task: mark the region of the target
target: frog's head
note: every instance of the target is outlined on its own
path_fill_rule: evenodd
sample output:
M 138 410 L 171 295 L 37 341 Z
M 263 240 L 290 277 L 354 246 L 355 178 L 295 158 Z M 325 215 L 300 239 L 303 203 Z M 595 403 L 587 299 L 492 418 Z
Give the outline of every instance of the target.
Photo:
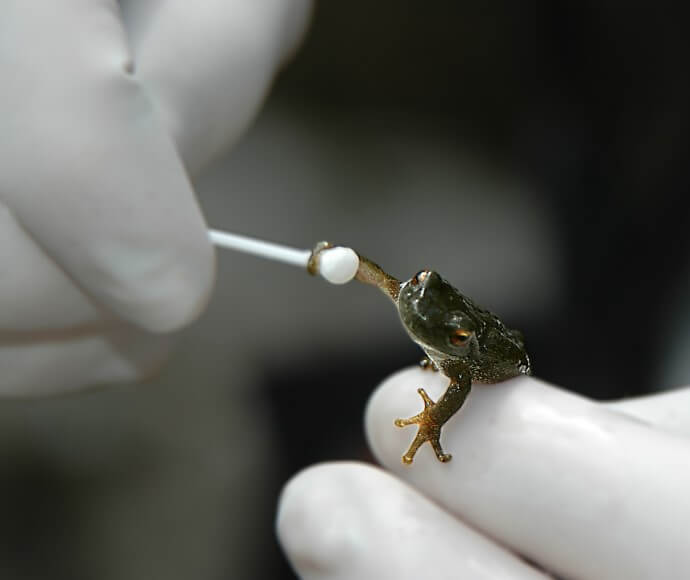
M 434 271 L 423 270 L 402 285 L 398 301 L 398 309 L 403 324 L 414 340 L 423 348 L 428 347 L 447 357 L 470 358 L 481 364 L 485 361 L 488 366 L 503 368 L 506 374 L 530 373 L 529 362 L 521 335 L 509 329 L 493 314 L 477 306 Z
M 398 302 L 398 308 L 402 322 L 415 341 L 447 355 L 461 357 L 467 354 L 476 335 L 478 324 L 468 300 L 436 272 L 428 270 L 422 270 L 401 286 Z

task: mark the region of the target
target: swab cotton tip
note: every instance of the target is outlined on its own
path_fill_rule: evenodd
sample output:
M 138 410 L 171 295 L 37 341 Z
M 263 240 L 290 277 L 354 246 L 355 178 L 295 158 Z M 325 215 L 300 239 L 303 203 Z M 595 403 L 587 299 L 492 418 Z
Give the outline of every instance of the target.
M 346 247 L 337 246 L 323 250 L 320 254 L 318 270 L 322 277 L 332 284 L 343 284 L 348 282 L 353 279 L 357 272 L 359 267 L 359 258 L 355 251 Z

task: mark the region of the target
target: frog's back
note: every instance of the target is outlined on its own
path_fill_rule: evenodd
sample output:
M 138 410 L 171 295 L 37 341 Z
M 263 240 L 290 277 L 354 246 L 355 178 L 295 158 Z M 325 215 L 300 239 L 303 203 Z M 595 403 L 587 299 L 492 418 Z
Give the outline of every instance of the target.
M 523 334 L 519 331 L 508 328 L 496 314 L 480 307 L 470 299 L 465 297 L 479 324 L 479 329 L 477 333 L 478 345 L 478 352 L 471 357 L 468 364 L 473 381 L 483 383 L 494 383 L 509 379 L 523 374 L 532 375 L 532 370 L 530 358 L 526 351 Z

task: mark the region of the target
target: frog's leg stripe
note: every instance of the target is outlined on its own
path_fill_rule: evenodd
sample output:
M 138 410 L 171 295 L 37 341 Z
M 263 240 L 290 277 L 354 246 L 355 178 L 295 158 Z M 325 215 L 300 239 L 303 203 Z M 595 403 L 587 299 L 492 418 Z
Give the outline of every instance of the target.
M 358 281 L 376 286 L 385 294 L 397 305 L 400 289 L 400 281 L 384 271 L 380 266 L 362 255 L 359 255 L 359 266 L 355 277 Z

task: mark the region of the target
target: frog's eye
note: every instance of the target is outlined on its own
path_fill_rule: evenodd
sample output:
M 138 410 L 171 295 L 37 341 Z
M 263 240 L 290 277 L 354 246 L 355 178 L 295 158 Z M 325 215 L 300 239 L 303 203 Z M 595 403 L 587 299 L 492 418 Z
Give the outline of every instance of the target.
M 462 329 L 458 329 L 453 332 L 450 337 L 451 343 L 456 346 L 462 346 L 466 344 L 472 336 L 472 332 Z
M 428 276 L 430 272 L 427 270 L 423 270 L 419 272 L 418 272 L 410 281 L 412 285 L 416 285 L 423 282 Z

